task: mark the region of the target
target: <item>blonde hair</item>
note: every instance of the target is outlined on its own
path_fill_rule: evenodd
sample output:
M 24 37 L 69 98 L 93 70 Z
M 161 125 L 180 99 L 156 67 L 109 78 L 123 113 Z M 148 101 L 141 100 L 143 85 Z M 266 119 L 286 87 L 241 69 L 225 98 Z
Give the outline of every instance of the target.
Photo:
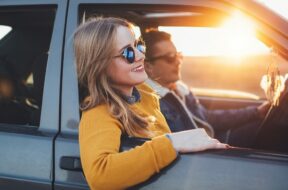
M 88 94 L 89 98 L 87 98 L 81 103 L 80 108 L 82 110 L 87 110 L 101 104 L 108 104 L 110 113 L 113 117 L 118 119 L 122 125 L 122 131 L 127 133 L 130 136 L 151 136 L 151 135 L 147 128 L 148 126 L 148 121 L 134 112 L 129 107 L 127 102 L 121 98 L 121 96 L 117 90 L 112 87 L 111 82 L 106 74 L 107 73 L 107 69 L 112 60 L 111 56 L 116 51 L 115 47 L 116 41 L 116 34 L 118 26 L 123 26 L 132 29 L 133 25 L 129 22 L 123 19 L 111 17 L 106 18 L 99 17 L 93 18 L 79 26 L 74 35 L 74 51 L 76 59 L 77 71 L 79 80 L 79 84 L 88 89 Z

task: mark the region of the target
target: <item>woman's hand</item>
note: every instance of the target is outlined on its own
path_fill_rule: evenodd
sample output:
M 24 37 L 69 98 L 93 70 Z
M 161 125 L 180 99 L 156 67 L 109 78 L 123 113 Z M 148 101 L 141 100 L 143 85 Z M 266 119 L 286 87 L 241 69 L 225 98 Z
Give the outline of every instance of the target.
M 205 150 L 210 149 L 225 149 L 229 148 L 229 145 L 221 143 L 216 139 L 209 137 L 207 133 L 206 133 L 204 129 L 198 128 L 200 129 L 195 129 L 184 131 L 169 134 L 169 136 L 176 151 L 182 153 L 192 152 L 196 152 Z

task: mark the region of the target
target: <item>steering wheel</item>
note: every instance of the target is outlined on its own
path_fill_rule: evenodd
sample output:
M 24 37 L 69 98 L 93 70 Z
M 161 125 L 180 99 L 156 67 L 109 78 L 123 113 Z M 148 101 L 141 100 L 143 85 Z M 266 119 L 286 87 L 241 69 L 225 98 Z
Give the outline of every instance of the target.
M 288 82 L 286 79 L 284 91 L 281 94 L 279 102 L 279 104 L 280 105 L 271 107 L 260 126 L 259 127 L 255 140 L 254 148 L 269 150 L 285 152 L 288 152 Z

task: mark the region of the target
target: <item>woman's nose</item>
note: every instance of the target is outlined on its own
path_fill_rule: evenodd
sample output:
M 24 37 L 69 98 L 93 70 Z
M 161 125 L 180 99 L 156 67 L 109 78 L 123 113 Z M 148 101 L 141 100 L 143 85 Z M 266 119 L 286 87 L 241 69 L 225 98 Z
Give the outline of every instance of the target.
M 136 62 L 141 61 L 143 60 L 143 62 L 145 58 L 145 54 L 136 48 L 135 49 Z

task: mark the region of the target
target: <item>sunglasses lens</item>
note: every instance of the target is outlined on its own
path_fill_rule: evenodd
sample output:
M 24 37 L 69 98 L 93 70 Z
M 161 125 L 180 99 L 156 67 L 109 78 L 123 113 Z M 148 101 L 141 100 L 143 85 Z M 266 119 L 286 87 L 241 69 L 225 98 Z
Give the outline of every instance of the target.
M 172 63 L 176 62 L 177 58 L 177 55 L 173 55 L 175 56 L 169 56 L 165 57 L 166 61 L 170 63 Z
M 121 55 L 123 55 L 126 60 L 127 58 L 128 63 L 132 64 L 135 60 L 135 53 L 133 48 L 131 47 L 127 47 L 123 52 L 123 54 Z
M 167 62 L 173 63 L 177 61 L 177 59 L 183 59 L 183 56 L 181 52 L 179 52 L 173 55 L 170 55 L 166 57 L 165 58 Z
M 141 53 L 145 54 L 146 52 L 146 48 L 143 44 L 139 44 L 138 43 L 137 48 Z

